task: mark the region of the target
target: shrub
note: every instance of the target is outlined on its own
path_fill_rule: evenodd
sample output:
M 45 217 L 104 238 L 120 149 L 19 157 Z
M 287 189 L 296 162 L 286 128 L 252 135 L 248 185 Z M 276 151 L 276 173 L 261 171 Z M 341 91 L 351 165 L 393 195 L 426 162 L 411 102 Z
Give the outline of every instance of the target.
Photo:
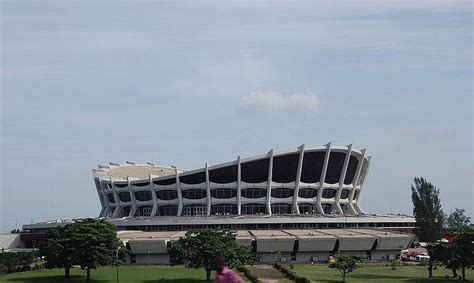
M 250 269 L 245 266 L 240 266 L 239 268 L 238 266 L 238 271 L 244 273 L 245 276 L 253 283 L 262 283 L 262 282 L 258 277 L 257 275 L 253 273 Z
M 391 266 L 392 270 L 396 270 L 397 268 L 397 261 L 396 260 L 392 260 L 390 264 L 391 264 Z
M 293 280 L 297 283 L 310 283 L 310 280 L 305 277 L 299 276 L 293 271 L 289 269 L 285 266 L 280 263 L 276 263 L 275 262 L 274 267 L 281 272 L 288 278 L 291 280 Z M 290 267 L 292 266 L 291 264 Z

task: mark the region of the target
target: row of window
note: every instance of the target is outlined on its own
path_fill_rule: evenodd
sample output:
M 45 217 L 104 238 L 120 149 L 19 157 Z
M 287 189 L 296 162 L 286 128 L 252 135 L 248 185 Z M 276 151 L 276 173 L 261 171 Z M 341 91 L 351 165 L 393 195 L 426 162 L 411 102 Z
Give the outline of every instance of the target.
M 236 197 L 237 190 L 230 188 L 211 189 L 211 194 L 212 198 L 225 199 Z M 257 188 L 248 188 L 241 191 L 242 197 L 249 198 L 258 198 L 265 197 L 267 189 Z M 206 191 L 201 189 L 191 189 L 182 191 L 182 197 L 189 199 L 200 199 L 208 197 Z M 293 197 L 294 191 L 292 188 L 273 188 L 271 194 L 272 197 L 277 198 L 284 198 Z M 172 200 L 177 199 L 178 195 L 176 190 L 161 190 L 156 192 L 158 200 Z M 317 196 L 318 189 L 306 188 L 301 188 L 298 195 L 302 198 L 313 198 Z M 152 200 L 152 195 L 150 191 L 138 191 L 134 193 L 137 200 L 142 201 L 148 201 Z M 322 198 L 327 199 L 335 198 L 337 192 L 335 189 L 323 189 Z M 121 202 L 130 202 L 131 198 L 129 192 L 119 192 L 118 195 Z M 340 198 L 345 199 L 349 198 L 350 190 L 342 189 Z M 115 204 L 115 198 L 113 193 L 108 193 L 108 201 Z M 356 191 L 352 200 L 356 199 L 359 191 Z
M 216 204 L 211 206 L 211 215 L 236 215 L 238 212 L 236 204 Z M 187 216 L 192 216 L 207 215 L 207 206 L 202 204 L 191 204 L 183 207 L 182 215 Z M 266 204 L 249 203 L 251 204 L 243 204 L 241 207 L 241 214 L 267 214 Z M 294 213 L 292 205 L 285 203 L 275 203 L 271 205 L 272 214 L 290 214 Z M 178 205 L 166 205 L 164 206 L 160 206 L 157 215 L 164 216 L 176 216 L 178 212 Z M 301 214 L 316 214 L 317 211 L 312 203 L 301 203 L 297 205 Z M 152 206 L 139 206 L 135 212 L 135 216 L 151 216 L 152 212 Z M 329 214 L 334 213 L 334 205 L 332 204 L 323 203 L 322 207 L 325 214 Z M 122 209 L 122 210 L 119 216 L 129 216 L 132 207 L 125 207 L 121 208 L 119 207 L 115 209 Z M 341 203 L 341 208 L 345 214 L 347 211 L 347 206 Z

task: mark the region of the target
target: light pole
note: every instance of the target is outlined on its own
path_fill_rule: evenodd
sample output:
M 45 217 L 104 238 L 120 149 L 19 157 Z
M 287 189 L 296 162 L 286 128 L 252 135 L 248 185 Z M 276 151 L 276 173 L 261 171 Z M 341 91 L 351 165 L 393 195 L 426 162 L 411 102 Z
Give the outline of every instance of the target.
M 119 253 L 120 247 L 118 247 L 116 251 L 116 282 L 119 283 L 119 261 L 118 263 Z

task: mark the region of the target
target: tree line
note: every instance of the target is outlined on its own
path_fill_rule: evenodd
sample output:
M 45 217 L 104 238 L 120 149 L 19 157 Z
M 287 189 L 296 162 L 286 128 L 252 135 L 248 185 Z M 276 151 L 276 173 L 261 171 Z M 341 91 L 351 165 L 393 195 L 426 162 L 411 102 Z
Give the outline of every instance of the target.
M 457 271 L 461 269 L 461 278 L 466 281 L 465 270 L 474 264 L 474 230 L 470 222 L 470 217 L 465 215 L 465 210 L 456 208 L 449 216 L 445 215 L 442 209 L 439 194 L 439 189 L 422 177 L 414 179 L 414 184 L 411 186 L 413 207 L 413 213 L 416 220 L 416 231 L 419 241 L 428 243 L 427 247 L 430 258 L 428 264 L 428 277 L 433 278 L 432 272 L 434 265 L 441 265 L 451 270 L 454 277 L 458 277 Z M 441 241 L 443 235 L 450 235 L 450 241 Z

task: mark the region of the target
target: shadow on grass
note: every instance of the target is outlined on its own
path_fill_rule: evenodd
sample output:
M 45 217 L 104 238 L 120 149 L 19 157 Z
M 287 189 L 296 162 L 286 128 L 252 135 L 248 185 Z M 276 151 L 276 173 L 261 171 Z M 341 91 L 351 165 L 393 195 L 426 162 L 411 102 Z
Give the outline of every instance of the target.
M 67 279 L 65 279 L 63 275 L 58 275 L 54 276 L 40 276 L 34 277 L 16 278 L 12 278 L 5 281 L 8 282 L 16 282 L 33 283 L 40 282 L 38 283 L 46 282 L 59 283 L 82 282 L 86 282 L 84 276 L 76 275 L 71 275 L 71 278 Z M 101 283 L 108 282 L 105 280 L 96 280 L 92 278 L 89 282 L 94 283 Z

